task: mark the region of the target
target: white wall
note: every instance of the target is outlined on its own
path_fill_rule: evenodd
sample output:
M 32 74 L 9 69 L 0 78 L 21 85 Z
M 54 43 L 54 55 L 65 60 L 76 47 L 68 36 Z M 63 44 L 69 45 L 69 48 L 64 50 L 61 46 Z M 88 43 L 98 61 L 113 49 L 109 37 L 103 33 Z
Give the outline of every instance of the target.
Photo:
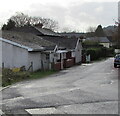
M 75 57 L 76 54 L 75 51 L 72 51 L 72 57 Z
M 28 64 L 28 51 L 25 49 L 15 46 L 12 45 L 8 43 L 4 42 L 2 42 L 2 62 L 4 63 L 4 67 L 7 68 L 13 68 L 17 67 L 26 66 L 27 68 Z
M 29 52 L 28 55 L 28 68 L 31 64 L 32 61 L 33 64 L 33 71 L 35 71 L 41 69 L 41 53 L 39 52 Z M 32 70 L 31 69 L 31 71 L 32 71 Z
M 82 46 L 80 41 L 79 41 L 77 46 L 75 50 L 75 61 L 76 63 L 80 63 L 82 58 Z
M 120 53 L 120 49 L 115 49 L 115 53 Z
M 50 60 L 49 65 L 49 69 L 52 69 L 54 67 L 52 65 L 57 62 L 57 53 L 50 53 L 50 58 L 49 62 Z
M 41 59 L 42 67 L 44 70 L 48 70 L 49 69 L 50 59 L 50 55 L 48 56 L 49 58 L 48 60 L 46 56 L 48 54 L 42 53 L 41 55 Z
M 23 48 L 18 47 L 8 43 L 4 42 L 2 42 L 2 62 L 4 62 L 4 67 L 7 68 L 18 68 L 24 66 L 25 66 L 26 70 L 28 70 L 29 66 L 30 68 L 31 62 L 33 62 L 33 71 L 35 71 L 39 69 L 41 69 L 41 53 L 39 52 L 28 52 L 28 50 Z M 32 68 L 29 70 L 32 71 Z
M 110 47 L 110 43 L 99 43 L 105 47 L 109 48 Z
M 2 68 L 2 41 L 0 39 L 0 68 Z

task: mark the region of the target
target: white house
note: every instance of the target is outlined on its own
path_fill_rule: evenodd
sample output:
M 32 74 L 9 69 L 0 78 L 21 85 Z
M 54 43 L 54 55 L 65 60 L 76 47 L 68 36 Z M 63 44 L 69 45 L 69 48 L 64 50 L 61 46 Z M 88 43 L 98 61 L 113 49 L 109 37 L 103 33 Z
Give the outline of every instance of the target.
M 49 55 L 44 52 L 46 48 L 49 49 L 49 47 L 55 48 L 55 46 L 54 44 L 49 42 L 45 40 L 41 40 L 43 39 L 32 34 L 28 34 L 19 32 L 20 33 L 15 32 L 11 32 L 5 31 L 7 32 L 3 32 L 3 36 L 0 40 L 2 43 L 2 61 L 3 67 L 8 68 L 16 68 L 20 67 L 25 66 L 26 70 L 34 71 L 40 69 L 49 69 L 48 61 L 47 57 Z
M 11 29 L 14 31 L 20 32 L 31 33 L 40 37 L 40 38 L 44 38 L 43 39 L 53 43 L 58 46 L 59 50 L 61 50 L 61 47 L 63 51 L 63 48 L 72 53 L 73 54 L 75 54 L 75 56 L 74 56 L 76 60 L 75 59 L 76 63 L 80 63 L 81 62 L 81 58 L 82 54 L 81 56 L 82 46 L 80 40 L 76 39 L 78 38 L 70 39 L 66 38 L 57 33 L 54 32 L 49 29 L 43 28 L 41 27 L 41 23 L 39 26 L 39 24 L 35 26 L 27 26 Z M 79 47 L 80 51 L 79 50 L 78 55 L 76 52 L 78 48 L 79 46 L 80 48 Z
M 82 48 L 81 41 L 78 39 L 72 39 L 64 38 L 58 35 L 51 32 L 51 31 L 44 29 L 43 28 L 41 33 L 40 30 L 39 30 L 33 27 L 30 27 L 30 31 L 28 27 L 22 28 L 24 29 L 20 28 L 15 31 L 3 31 L 2 35 L 2 39 L 1 37 L 0 40 L 2 43 L 2 66 L 5 68 L 17 68 L 22 67 L 24 66 L 26 70 L 33 71 L 39 70 L 39 69 L 43 70 L 56 69 L 58 70 L 69 67 L 75 64 L 81 63 L 81 54 Z M 44 32 L 43 34 L 43 30 L 45 30 Z
M 76 38 L 64 38 L 60 36 L 42 36 L 42 38 L 46 40 L 56 44 L 58 46 L 58 50 L 61 50 L 61 54 L 62 52 L 63 51 L 67 51 L 64 56 L 65 58 L 63 59 L 69 59 L 74 58 L 75 60 L 75 62 L 76 64 L 81 63 L 82 49 L 82 45 L 80 39 Z M 65 56 L 66 54 L 66 58 Z

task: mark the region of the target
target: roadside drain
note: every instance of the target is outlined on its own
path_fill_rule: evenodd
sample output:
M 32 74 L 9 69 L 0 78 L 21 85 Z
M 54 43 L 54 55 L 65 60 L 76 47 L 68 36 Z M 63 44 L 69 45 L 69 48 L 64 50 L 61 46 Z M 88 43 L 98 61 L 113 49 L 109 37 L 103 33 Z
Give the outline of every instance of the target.
M 57 111 L 55 107 L 51 107 L 49 108 L 38 108 L 30 109 L 26 109 L 26 111 L 30 114 L 57 114 Z

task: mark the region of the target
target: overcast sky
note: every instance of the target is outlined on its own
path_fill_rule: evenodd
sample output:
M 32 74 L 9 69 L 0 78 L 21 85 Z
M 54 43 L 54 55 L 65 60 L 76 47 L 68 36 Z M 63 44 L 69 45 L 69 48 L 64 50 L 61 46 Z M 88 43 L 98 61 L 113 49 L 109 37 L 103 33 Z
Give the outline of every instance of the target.
M 88 28 L 89 26 L 93 26 L 95 27 L 100 24 L 104 27 L 104 26 L 113 25 L 115 24 L 115 20 L 117 20 L 118 14 L 118 1 L 120 0 L 2 0 L 0 3 L 1 4 L 0 9 L 0 25 L 1 25 L 6 22 L 9 17 L 15 14 L 15 12 L 22 12 L 31 16 L 37 16 L 54 19 L 54 20 L 58 21 L 59 25 L 59 30 L 70 30 L 74 31 L 85 32 Z

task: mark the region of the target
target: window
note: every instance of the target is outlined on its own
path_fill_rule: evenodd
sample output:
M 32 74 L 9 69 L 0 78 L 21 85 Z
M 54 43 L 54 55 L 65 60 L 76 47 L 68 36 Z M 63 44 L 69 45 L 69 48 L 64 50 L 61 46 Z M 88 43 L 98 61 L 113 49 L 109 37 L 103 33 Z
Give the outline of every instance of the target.
M 49 58 L 49 54 L 46 54 L 46 58 L 48 61 Z

